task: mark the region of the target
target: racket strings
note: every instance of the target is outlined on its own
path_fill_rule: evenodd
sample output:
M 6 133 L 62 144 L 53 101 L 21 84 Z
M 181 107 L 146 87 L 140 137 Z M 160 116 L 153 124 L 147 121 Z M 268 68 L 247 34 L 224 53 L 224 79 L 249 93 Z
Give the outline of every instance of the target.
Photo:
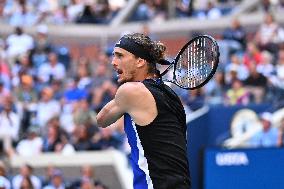
M 176 65 L 175 78 L 175 82 L 182 87 L 187 88 L 193 88 L 198 86 L 206 80 L 211 73 L 214 67 L 215 61 L 214 55 L 214 51 L 215 51 L 213 42 L 209 38 L 203 37 L 198 39 L 187 46 L 180 56 L 180 57 Z

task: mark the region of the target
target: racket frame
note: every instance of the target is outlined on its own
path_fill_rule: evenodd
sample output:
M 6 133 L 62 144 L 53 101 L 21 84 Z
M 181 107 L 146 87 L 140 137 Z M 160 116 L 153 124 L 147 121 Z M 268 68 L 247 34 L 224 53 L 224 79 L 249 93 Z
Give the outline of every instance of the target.
M 161 77 L 165 75 L 173 66 L 173 80 L 163 79 L 163 81 L 170 82 L 174 84 L 183 89 L 189 90 L 193 90 L 199 88 L 200 88 L 206 84 L 214 75 L 217 69 L 219 61 L 219 55 L 220 55 L 219 51 L 219 47 L 216 40 L 212 37 L 209 35 L 200 35 L 195 37 L 186 43 L 180 50 L 175 58 L 172 62 L 168 62 L 170 65 L 161 73 Z M 198 85 L 194 87 L 184 87 L 180 85 L 176 82 L 176 72 L 177 64 L 180 58 L 180 57 L 188 46 L 192 43 L 200 38 L 204 38 L 204 37 L 209 39 L 212 41 L 214 49 L 212 51 L 214 58 L 215 62 L 213 65 L 213 67 L 210 73 L 204 81 Z

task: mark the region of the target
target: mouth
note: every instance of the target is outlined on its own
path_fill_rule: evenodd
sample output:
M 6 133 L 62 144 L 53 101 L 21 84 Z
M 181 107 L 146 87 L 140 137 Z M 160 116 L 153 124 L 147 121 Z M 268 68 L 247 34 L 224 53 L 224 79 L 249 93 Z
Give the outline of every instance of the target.
M 115 71 L 117 72 L 117 76 L 119 76 L 124 72 L 122 70 L 118 69 Z

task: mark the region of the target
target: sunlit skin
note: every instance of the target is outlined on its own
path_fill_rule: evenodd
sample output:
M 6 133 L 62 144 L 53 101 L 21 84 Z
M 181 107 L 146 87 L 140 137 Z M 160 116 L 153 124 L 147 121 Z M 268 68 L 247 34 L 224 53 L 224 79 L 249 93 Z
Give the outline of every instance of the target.
M 153 77 L 152 73 L 151 75 L 147 73 L 147 62 L 144 60 L 140 58 L 135 57 L 133 54 L 121 48 L 117 47 L 116 46 L 113 52 L 113 57 L 112 64 L 118 75 L 118 83 L 122 84 L 123 83 L 131 81 L 141 81 L 145 79 L 145 78 L 149 78 Z
M 115 47 L 113 53 L 113 57 L 112 64 L 114 68 L 118 75 L 118 81 L 121 85 L 118 89 L 116 93 L 115 98 L 112 100 L 98 113 L 97 118 L 98 125 L 102 127 L 106 127 L 111 125 L 121 118 L 122 118 L 124 113 L 129 113 L 135 122 L 136 123 L 142 126 L 149 124 L 157 115 L 157 110 L 154 98 L 149 90 L 145 87 L 143 83 L 137 81 L 142 81 L 146 79 L 153 78 L 155 74 L 148 74 L 148 64 L 146 60 L 136 57 L 131 53 L 119 47 Z

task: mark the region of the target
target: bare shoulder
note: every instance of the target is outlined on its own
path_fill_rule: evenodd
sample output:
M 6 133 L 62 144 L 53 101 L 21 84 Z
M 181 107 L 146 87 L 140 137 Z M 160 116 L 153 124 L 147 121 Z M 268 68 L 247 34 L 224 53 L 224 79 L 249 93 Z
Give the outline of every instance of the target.
M 129 97 L 133 97 L 143 95 L 143 93 L 147 92 L 148 90 L 143 83 L 139 82 L 128 82 L 126 83 L 125 83 L 118 88 L 116 95 L 118 96 L 122 96 L 126 98 Z
M 130 108 L 140 107 L 142 102 L 146 100 L 147 102 L 147 97 L 151 94 L 144 84 L 140 82 L 127 82 L 119 87 L 115 96 L 115 100 L 118 105 L 122 107 L 126 110 Z

